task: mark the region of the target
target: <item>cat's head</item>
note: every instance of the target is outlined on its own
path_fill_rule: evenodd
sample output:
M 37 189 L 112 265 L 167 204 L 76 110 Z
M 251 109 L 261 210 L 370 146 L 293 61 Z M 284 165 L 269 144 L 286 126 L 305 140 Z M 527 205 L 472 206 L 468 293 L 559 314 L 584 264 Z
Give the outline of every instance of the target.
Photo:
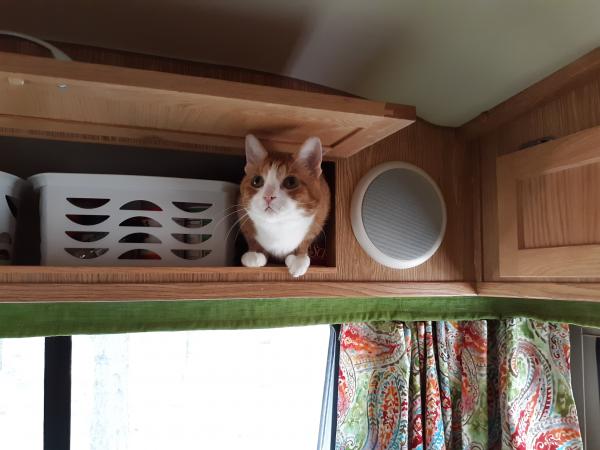
M 245 176 L 240 185 L 241 194 L 240 203 L 252 218 L 270 222 L 276 222 L 299 213 L 309 216 L 313 214 L 319 206 L 322 197 L 320 179 L 321 175 L 322 149 L 320 140 L 315 137 L 308 138 L 295 154 L 268 153 L 258 139 L 252 135 L 247 135 L 245 142 L 246 159 Z

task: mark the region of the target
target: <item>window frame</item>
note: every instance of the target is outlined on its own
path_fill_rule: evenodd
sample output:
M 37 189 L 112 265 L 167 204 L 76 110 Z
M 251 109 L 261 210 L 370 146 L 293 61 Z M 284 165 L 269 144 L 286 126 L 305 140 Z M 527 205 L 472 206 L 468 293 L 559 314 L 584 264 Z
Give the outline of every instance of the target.
M 71 377 L 72 343 L 71 336 L 45 337 L 44 392 L 44 432 L 43 441 L 45 450 L 70 450 L 71 397 Z

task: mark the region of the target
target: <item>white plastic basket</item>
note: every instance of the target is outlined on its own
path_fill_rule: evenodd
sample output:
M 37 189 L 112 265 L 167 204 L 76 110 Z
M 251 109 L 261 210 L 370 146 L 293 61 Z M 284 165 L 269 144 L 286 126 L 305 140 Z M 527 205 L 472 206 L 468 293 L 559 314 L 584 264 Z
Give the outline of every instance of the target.
M 26 182 L 20 178 L 4 172 L 0 172 L 0 265 L 9 265 L 14 258 L 13 250 L 20 197 Z
M 233 210 L 239 188 L 236 184 L 217 181 L 137 176 L 46 173 L 33 176 L 29 179 L 40 196 L 41 240 L 41 265 L 128 266 L 227 266 L 233 264 L 235 234 L 234 226 L 237 216 Z

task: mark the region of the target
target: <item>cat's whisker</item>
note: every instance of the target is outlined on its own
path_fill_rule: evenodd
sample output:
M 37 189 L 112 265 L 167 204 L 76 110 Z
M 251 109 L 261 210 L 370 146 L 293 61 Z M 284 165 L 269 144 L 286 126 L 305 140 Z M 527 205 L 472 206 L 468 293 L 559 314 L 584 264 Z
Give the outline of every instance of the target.
M 235 220 L 235 214 L 239 214 L 238 213 L 237 211 L 233 213 L 223 217 L 218 221 L 217 221 L 213 227 L 213 230 L 217 231 L 220 226 L 225 223 L 226 220 Z
M 229 234 L 229 230 L 233 229 L 238 222 L 239 222 L 240 218 L 242 218 L 246 216 L 246 214 L 245 214 L 240 217 L 236 218 L 232 218 L 227 226 L 225 235 L 228 236 Z
M 219 215 L 223 213 L 223 214 L 234 209 L 238 208 L 239 210 L 244 209 L 244 206 L 241 204 L 236 204 L 227 208 L 214 212 L 214 215 Z
M 240 211 L 245 211 L 245 208 L 241 208 L 232 211 L 224 215 L 222 218 L 225 218 L 237 213 L 242 212 Z
M 215 229 L 224 221 L 235 214 L 239 214 L 241 212 L 246 210 L 243 207 L 242 209 L 236 210 L 222 217 L 213 225 L 213 229 Z
M 214 211 L 213 215 L 217 215 L 223 214 L 233 209 L 239 208 L 240 209 L 244 209 L 244 206 L 241 204 L 234 204 L 229 207 L 216 211 Z
M 231 233 L 236 226 L 237 225 L 243 220 L 248 217 L 249 217 L 248 214 L 245 214 L 242 216 L 237 220 L 234 223 L 229 229 L 226 235 L 226 236 L 225 240 L 227 241 Z
M 238 207 L 242 207 L 243 209 L 243 204 L 234 204 L 230 206 L 221 211 L 221 212 L 225 212 L 225 211 L 233 209 Z
M 247 217 L 249 217 L 248 213 L 244 213 L 237 218 L 229 229 L 231 230 L 234 227 L 242 220 Z
M 241 231 L 241 229 L 250 219 L 250 217 L 248 215 L 243 222 L 242 222 L 238 228 L 237 232 L 233 240 L 235 242 L 236 242 L 238 238 Z

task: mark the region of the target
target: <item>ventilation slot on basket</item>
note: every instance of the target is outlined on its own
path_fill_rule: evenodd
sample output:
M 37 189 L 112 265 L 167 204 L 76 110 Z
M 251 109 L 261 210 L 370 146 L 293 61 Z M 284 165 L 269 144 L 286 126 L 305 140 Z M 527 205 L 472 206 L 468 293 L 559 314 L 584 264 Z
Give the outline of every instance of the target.
M 180 202 L 172 202 L 174 206 L 186 212 L 191 213 L 197 213 L 205 211 L 213 205 L 209 203 Z
M 148 211 L 162 211 L 162 209 L 156 204 L 146 200 L 134 200 L 136 201 L 131 201 L 120 207 L 121 210 L 127 210 Z
M 105 205 L 110 201 L 110 199 L 100 198 L 67 198 L 67 201 L 73 205 L 79 208 L 86 209 L 95 209 Z
M 9 251 L 4 249 L 0 249 L 0 261 L 10 261 L 11 259 Z
M 140 216 L 136 216 L 125 220 L 118 226 L 141 227 L 161 227 L 161 224 L 154 219 Z
M 162 258 L 158 254 L 152 251 L 144 249 L 133 249 L 135 250 L 130 250 L 126 252 L 119 256 L 119 259 L 124 260 L 128 259 L 129 260 L 159 260 Z
M 0 233 L 0 244 L 8 244 L 8 245 L 12 244 L 12 240 L 10 235 L 6 232 L 2 232 L 4 233 Z
M 172 253 L 179 257 L 183 259 L 190 260 L 195 260 L 200 259 L 207 256 L 211 253 L 211 250 L 182 250 L 176 249 L 178 250 L 172 250 Z
M 67 214 L 66 217 L 73 222 L 80 225 L 90 226 L 99 224 L 103 222 L 110 217 L 107 215 L 87 215 Z
M 70 237 L 75 240 L 81 242 L 93 242 L 101 240 L 109 234 L 108 232 L 90 232 L 82 231 L 84 232 L 76 231 L 66 231 L 65 233 Z
M 213 235 L 207 234 L 191 234 L 173 233 L 172 236 L 177 240 L 183 243 L 192 244 L 198 244 L 206 241 Z
M 154 236 L 147 233 L 133 233 L 124 237 L 119 240 L 120 243 L 153 243 L 160 244 L 161 240 Z
M 173 221 L 179 225 L 186 228 L 200 228 L 205 226 L 212 222 L 212 219 L 201 219 L 179 218 L 172 218 Z
M 18 214 L 17 202 L 18 202 L 16 198 L 6 195 L 5 194 L 5 198 L 9 208 L 14 218 L 17 218 Z
M 94 259 L 101 256 L 107 252 L 109 248 L 65 248 L 65 252 L 66 251 L 73 256 L 78 259 Z

